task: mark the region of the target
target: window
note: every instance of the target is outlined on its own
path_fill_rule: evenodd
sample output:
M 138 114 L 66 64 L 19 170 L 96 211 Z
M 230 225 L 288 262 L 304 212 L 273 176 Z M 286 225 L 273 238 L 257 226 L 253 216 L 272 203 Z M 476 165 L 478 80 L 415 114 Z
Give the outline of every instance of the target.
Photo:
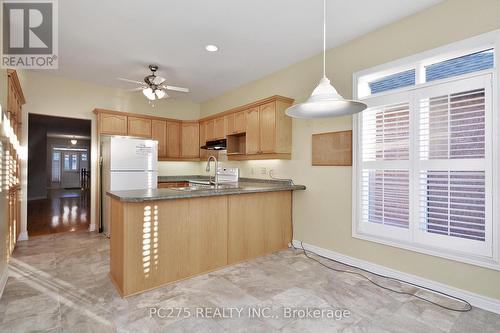
M 445 79 L 479 71 L 491 69 L 494 67 L 494 49 L 490 48 L 478 52 L 468 53 L 458 57 L 452 57 L 445 60 L 434 61 L 430 60 L 416 63 L 412 68 L 399 71 L 382 71 L 381 74 L 375 73 L 359 76 L 357 86 L 358 98 L 364 98 L 372 95 L 391 92 L 392 90 L 405 88 L 428 82 Z M 423 73 L 418 80 L 416 73 L 418 72 Z
M 480 51 L 432 63 L 424 59 L 415 59 L 415 69 L 422 65 L 425 82 L 408 85 L 409 70 L 368 82 L 371 92 L 384 93 L 365 97 L 368 109 L 355 116 L 354 128 L 356 140 L 353 202 L 353 236 L 360 238 L 488 267 L 500 268 L 499 258 L 500 248 L 494 241 L 500 228 L 500 224 L 494 213 L 497 208 L 493 205 L 498 172 L 494 156 L 494 131 L 498 130 L 493 118 L 494 80 L 493 56 L 495 51 L 491 47 Z M 366 82 L 366 77 L 377 77 L 376 73 L 357 76 L 356 86 L 360 89 Z M 385 81 L 385 87 L 398 87 L 393 91 L 380 89 L 377 85 Z M 392 82 L 397 76 L 402 82 Z
M 68 154 L 64 154 L 64 170 L 67 171 L 71 170 L 70 163 L 70 155 Z
M 459 57 L 453 58 L 448 60 L 425 66 L 426 82 L 430 82 L 436 80 L 443 79 L 464 74 L 493 68 L 493 62 L 494 54 L 493 49 L 483 51 L 474 53 Z
M 61 167 L 61 163 L 60 158 L 61 160 L 61 153 L 58 151 L 54 151 L 53 149 L 52 158 L 52 182 L 60 182 L 61 175 L 60 171 Z
M 404 87 L 411 86 L 415 85 L 415 69 L 409 70 L 393 74 L 368 82 L 371 94 L 381 93 L 382 92 Z
M 72 161 L 71 159 L 71 170 L 75 171 L 78 170 L 78 154 L 72 154 L 71 157 Z
M 79 161 L 79 158 L 78 153 L 64 153 L 64 162 L 63 160 L 64 166 L 64 171 L 78 171 L 79 167 L 78 165 Z

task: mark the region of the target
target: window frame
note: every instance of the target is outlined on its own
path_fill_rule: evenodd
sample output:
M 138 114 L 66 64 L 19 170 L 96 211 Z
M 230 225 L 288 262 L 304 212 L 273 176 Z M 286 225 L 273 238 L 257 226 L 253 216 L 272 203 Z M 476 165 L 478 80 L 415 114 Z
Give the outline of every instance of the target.
M 460 41 L 367 69 L 353 73 L 353 98 L 372 102 L 426 87 L 491 73 L 491 82 L 492 104 L 491 108 L 492 132 L 490 146 L 495 147 L 499 146 L 500 114 L 499 104 L 498 81 L 500 74 L 500 29 Z M 361 190 L 360 184 L 362 168 L 361 163 L 361 119 L 360 115 L 353 115 L 353 132 L 352 213 L 352 237 L 434 256 L 471 264 L 496 270 L 500 270 L 500 206 L 493 204 L 491 208 L 492 238 L 492 258 L 462 252 L 455 250 L 445 250 L 441 247 L 418 243 L 404 239 L 398 240 L 368 232 L 359 228 L 362 219 L 360 198 Z M 437 62 L 483 50 L 495 48 L 493 68 L 434 81 L 422 83 L 425 78 L 424 66 Z M 370 79 L 409 69 L 416 68 L 416 85 L 401 88 L 366 96 L 359 96 L 359 86 L 362 90 L 363 80 Z M 492 149 L 490 165 L 492 169 L 491 187 L 492 201 L 496 202 L 500 191 L 500 154 Z M 410 201 L 416 200 L 414 189 L 410 188 Z M 413 151 L 415 143 L 411 140 L 409 149 Z M 414 122 L 410 126 L 410 131 L 414 131 L 416 126 Z M 410 187 L 414 183 L 410 179 Z

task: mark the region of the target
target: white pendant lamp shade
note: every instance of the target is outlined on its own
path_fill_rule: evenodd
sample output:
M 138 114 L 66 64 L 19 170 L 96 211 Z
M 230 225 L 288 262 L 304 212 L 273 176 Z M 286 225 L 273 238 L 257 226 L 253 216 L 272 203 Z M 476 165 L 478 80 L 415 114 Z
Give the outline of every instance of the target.
M 325 73 L 326 69 L 326 1 L 323 0 L 323 71 L 323 76 L 318 85 L 313 91 L 310 97 L 303 103 L 297 104 L 292 106 L 286 110 L 286 114 L 291 117 L 298 118 L 318 118 L 333 117 L 354 114 L 363 111 L 367 106 L 361 102 L 353 100 L 347 100 L 342 97 L 331 84 Z
M 323 76 L 318 85 L 313 91 L 310 97 L 303 103 L 297 104 L 292 106 L 286 110 L 286 114 L 291 117 L 300 118 L 319 118 L 340 116 L 352 114 L 360 112 L 366 109 L 366 105 L 360 102 L 351 100 L 347 100 L 342 97 L 330 83 L 329 79 Z

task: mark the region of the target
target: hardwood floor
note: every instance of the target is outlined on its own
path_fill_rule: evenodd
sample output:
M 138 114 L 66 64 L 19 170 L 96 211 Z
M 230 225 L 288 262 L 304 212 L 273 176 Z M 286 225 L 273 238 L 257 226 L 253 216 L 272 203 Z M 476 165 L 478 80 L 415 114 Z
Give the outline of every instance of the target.
M 87 230 L 89 226 L 90 214 L 90 190 L 73 189 L 69 190 L 63 190 L 50 190 L 47 199 L 33 200 L 28 202 L 28 234 L 30 237 L 64 232 L 70 232 L 80 230 Z

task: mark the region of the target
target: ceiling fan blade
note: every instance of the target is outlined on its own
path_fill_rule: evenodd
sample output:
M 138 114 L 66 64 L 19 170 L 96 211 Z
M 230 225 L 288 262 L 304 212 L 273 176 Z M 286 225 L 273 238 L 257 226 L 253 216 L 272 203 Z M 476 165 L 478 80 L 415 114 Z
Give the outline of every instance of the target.
M 166 84 L 165 89 L 175 91 L 188 93 L 190 90 L 187 88 L 173 86 L 167 85 Z
M 158 85 L 163 84 L 161 83 L 165 82 L 166 79 L 160 76 L 155 76 L 154 81 L 153 79 L 153 84 Z
M 139 91 L 144 89 L 144 87 L 138 87 L 136 88 L 128 89 L 126 90 L 132 92 L 135 91 Z
M 117 79 L 122 81 L 131 83 L 140 84 L 144 84 L 144 82 L 134 80 L 118 77 Z

